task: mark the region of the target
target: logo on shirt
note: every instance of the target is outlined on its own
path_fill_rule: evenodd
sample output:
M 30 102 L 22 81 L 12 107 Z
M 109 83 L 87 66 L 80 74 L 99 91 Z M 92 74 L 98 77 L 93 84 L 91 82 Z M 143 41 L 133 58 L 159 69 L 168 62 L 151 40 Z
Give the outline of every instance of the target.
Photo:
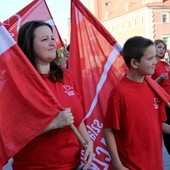
M 160 102 L 158 98 L 155 97 L 154 100 L 154 105 L 155 109 L 158 109 L 159 107 L 159 102 Z
M 63 85 L 64 90 L 64 94 L 65 93 L 69 96 L 74 96 L 75 94 L 76 93 L 72 90 L 75 89 L 69 85 Z

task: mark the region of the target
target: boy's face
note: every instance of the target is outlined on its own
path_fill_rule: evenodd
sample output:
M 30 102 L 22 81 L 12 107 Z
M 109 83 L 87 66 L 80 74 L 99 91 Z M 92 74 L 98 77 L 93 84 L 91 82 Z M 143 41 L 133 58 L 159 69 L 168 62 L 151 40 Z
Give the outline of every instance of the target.
M 150 45 L 152 46 L 147 47 L 145 51 L 143 56 L 141 58 L 140 62 L 137 62 L 137 67 L 136 71 L 137 71 L 139 75 L 143 76 L 147 75 L 151 75 L 153 74 L 155 70 L 155 66 L 157 62 L 156 61 L 155 54 L 156 56 L 156 50 L 154 45 Z

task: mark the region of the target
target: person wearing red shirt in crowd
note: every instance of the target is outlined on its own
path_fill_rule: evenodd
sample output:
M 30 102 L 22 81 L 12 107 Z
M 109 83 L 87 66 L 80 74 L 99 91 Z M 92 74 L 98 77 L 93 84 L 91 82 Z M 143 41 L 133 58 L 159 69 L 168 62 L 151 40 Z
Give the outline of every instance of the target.
M 88 169 L 92 161 L 93 153 L 93 144 L 89 136 L 84 124 L 83 119 L 83 111 L 78 90 L 73 78 L 68 70 L 56 65 L 54 61 L 56 57 L 56 46 L 52 31 L 52 28 L 49 24 L 42 21 L 29 21 L 22 26 L 19 31 L 18 38 L 18 44 L 27 57 L 38 72 L 41 76 L 44 81 L 49 87 L 54 94 L 61 105 L 65 108 L 70 108 L 59 112 L 54 119 L 43 132 L 33 139 L 14 156 L 12 165 L 14 170 L 72 170 L 76 169 L 80 163 L 80 157 L 81 145 L 76 136 L 72 130 L 69 125 L 74 124 L 76 128 L 77 128 L 87 144 L 84 156 L 85 164 L 83 170 Z
M 162 143 L 162 129 L 168 133 L 170 133 L 170 126 L 164 123 L 166 120 L 166 115 L 164 109 L 164 103 L 159 96 L 146 80 L 146 76 L 150 76 L 154 73 L 156 62 L 155 56 L 156 52 L 154 44 L 151 40 L 140 36 L 136 36 L 128 39 L 125 43 L 123 49 L 123 57 L 127 66 L 128 66 L 129 70 L 119 83 L 113 89 L 110 95 L 108 102 L 106 114 L 104 122 L 104 137 L 106 141 L 107 146 L 110 153 L 113 165 L 116 170 L 163 170 Z
M 156 39 L 154 43 L 155 43 L 156 51 L 156 58 L 157 62 L 154 74 L 153 73 L 152 78 L 167 92 L 170 96 L 170 65 L 165 60 L 164 62 L 165 56 L 166 51 L 167 53 L 169 58 L 170 56 L 170 51 L 166 49 L 168 48 L 167 47 L 164 41 L 160 39 Z M 163 134 L 163 136 L 164 144 L 169 154 L 170 154 L 170 135 L 166 134 Z M 166 107 L 166 111 L 167 119 L 166 123 L 170 124 L 170 108 L 168 107 Z

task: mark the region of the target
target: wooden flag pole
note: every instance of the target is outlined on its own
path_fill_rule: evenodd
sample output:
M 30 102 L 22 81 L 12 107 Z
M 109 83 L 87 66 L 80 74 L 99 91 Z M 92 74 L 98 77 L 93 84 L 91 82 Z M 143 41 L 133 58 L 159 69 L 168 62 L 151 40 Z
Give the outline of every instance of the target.
M 79 132 L 74 125 L 75 124 L 71 124 L 70 126 L 72 130 L 77 137 L 80 142 L 84 147 L 85 149 L 89 146 L 87 144 Z M 67 110 L 71 111 L 71 108 L 65 108 L 65 110 Z
M 74 125 L 75 124 L 71 124 L 70 126 L 74 133 L 77 137 L 81 143 L 84 147 L 86 149 L 88 146 L 84 139 L 83 138 Z

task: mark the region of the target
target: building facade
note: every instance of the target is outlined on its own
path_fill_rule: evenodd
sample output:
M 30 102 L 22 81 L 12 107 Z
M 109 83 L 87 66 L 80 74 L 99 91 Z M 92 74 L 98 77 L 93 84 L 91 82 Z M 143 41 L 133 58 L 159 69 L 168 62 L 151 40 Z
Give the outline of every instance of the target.
M 170 47 L 170 0 L 118 0 L 120 1 L 114 0 L 88 0 L 89 9 L 95 16 L 105 27 L 122 46 L 126 40 L 130 37 L 137 35 L 143 36 L 149 38 L 153 40 L 158 39 L 163 39 L 166 43 L 169 49 Z

